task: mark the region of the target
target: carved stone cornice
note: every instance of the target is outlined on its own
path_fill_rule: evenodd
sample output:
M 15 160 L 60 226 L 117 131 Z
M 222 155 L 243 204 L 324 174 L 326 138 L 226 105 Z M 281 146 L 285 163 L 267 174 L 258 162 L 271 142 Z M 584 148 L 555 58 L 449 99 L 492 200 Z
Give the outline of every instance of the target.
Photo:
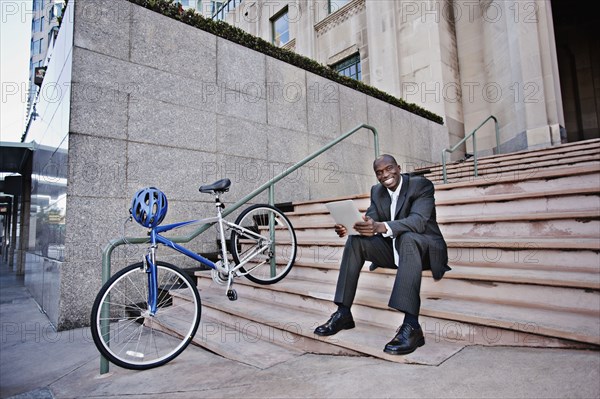
M 348 3 L 316 24 L 314 27 L 317 33 L 317 36 L 320 36 L 354 16 L 363 11 L 366 7 L 365 0 L 353 0 Z
M 296 38 L 294 38 L 290 40 L 285 44 L 280 47 L 283 49 L 284 49 L 292 51 L 295 51 L 296 43 Z

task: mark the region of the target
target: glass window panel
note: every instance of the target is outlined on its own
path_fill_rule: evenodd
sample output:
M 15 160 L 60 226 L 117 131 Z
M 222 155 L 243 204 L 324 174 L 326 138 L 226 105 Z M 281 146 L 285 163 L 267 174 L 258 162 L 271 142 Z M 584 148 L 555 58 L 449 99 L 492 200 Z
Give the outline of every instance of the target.
M 328 7 L 329 13 L 331 13 L 335 12 L 349 2 L 349 0 L 329 0 L 328 3 Z
M 223 3 L 224 2 L 218 1 L 211 1 L 211 14 L 213 15 L 219 10 Z
M 288 13 L 287 8 L 282 13 L 272 19 L 273 40 L 273 44 L 277 46 L 281 46 L 289 41 L 289 26 Z
M 360 55 L 356 54 L 332 66 L 332 68 L 342 75 L 358 80 L 361 80 L 362 74 L 361 72 Z

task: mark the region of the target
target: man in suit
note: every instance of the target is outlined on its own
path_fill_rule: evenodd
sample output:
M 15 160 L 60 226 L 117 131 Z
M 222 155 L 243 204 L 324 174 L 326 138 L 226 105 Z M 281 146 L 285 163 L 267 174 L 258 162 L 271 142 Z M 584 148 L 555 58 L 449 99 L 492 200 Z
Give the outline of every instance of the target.
M 318 326 L 314 333 L 321 336 L 333 335 L 342 330 L 354 328 L 355 324 L 350 309 L 353 304 L 360 272 L 365 261 L 371 261 L 370 271 L 380 267 L 397 269 L 395 280 L 388 306 L 404 313 L 404 320 L 393 339 L 383 347 L 386 353 L 401 355 L 411 353 L 425 343 L 423 333 L 418 321 L 420 302 L 421 272 L 425 269 L 431 270 L 434 279 L 439 280 L 449 268 L 447 264 L 447 247 L 436 220 L 436 216 L 433 184 L 426 178 L 401 173 L 401 169 L 392 155 L 385 154 L 377 158 L 372 165 L 379 183 L 371 188 L 371 202 L 362 222 L 357 223 L 352 227 L 360 234 L 348 236 L 341 262 L 334 302 L 339 308 L 325 324 Z M 347 236 L 348 230 L 343 225 L 335 225 L 335 231 L 341 237 Z

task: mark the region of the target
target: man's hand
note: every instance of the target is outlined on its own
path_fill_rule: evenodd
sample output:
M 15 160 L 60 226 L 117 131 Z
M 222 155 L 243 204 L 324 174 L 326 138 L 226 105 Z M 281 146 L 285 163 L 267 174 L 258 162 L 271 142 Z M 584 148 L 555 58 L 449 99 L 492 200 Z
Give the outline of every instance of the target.
M 363 218 L 364 222 L 358 222 L 354 225 L 354 229 L 362 236 L 372 236 L 379 233 L 385 233 L 387 230 L 384 223 L 376 222 L 368 216 L 364 215 Z
M 347 233 L 347 229 L 343 225 L 339 224 L 336 224 L 334 227 L 335 232 L 337 233 L 340 238 L 344 237 Z

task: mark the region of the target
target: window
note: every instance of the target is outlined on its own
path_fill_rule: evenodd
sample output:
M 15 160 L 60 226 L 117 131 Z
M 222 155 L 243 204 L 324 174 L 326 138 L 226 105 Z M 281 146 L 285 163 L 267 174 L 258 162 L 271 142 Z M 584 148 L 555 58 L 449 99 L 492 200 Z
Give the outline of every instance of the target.
M 211 15 L 215 15 L 216 12 L 220 9 L 223 4 L 223 2 L 221 1 L 211 1 Z
M 213 20 L 224 20 L 227 14 L 232 11 L 236 9 L 237 6 L 241 4 L 242 0 L 228 0 L 226 1 L 211 1 L 211 14 Z
M 57 37 L 58 33 L 58 28 L 59 27 L 55 26 L 49 31 L 48 36 L 48 42 L 49 44 L 52 40 L 52 39 Z
M 288 9 L 286 6 L 282 11 L 271 19 L 272 29 L 272 43 L 277 46 L 281 46 L 289 41 L 289 30 Z
M 42 10 L 44 7 L 44 0 L 33 0 L 33 11 L 35 11 Z
M 361 80 L 362 72 L 361 74 L 360 54 L 356 54 L 347 58 L 332 66 L 332 68 L 342 75 L 349 77 L 356 80 Z
M 32 20 L 32 31 L 33 33 L 40 32 L 42 31 L 43 25 L 43 17 L 41 18 Z
M 328 12 L 331 13 L 332 13 L 338 10 L 350 1 L 348 0 L 328 0 Z
M 41 54 L 42 50 L 43 43 L 43 39 L 38 39 L 40 40 L 33 41 L 31 47 L 31 51 L 32 55 L 34 55 Z
M 62 14 L 62 5 L 60 4 L 55 4 L 54 6 L 50 8 L 49 13 L 49 18 L 50 20 L 54 20 L 56 18 L 61 16 Z

